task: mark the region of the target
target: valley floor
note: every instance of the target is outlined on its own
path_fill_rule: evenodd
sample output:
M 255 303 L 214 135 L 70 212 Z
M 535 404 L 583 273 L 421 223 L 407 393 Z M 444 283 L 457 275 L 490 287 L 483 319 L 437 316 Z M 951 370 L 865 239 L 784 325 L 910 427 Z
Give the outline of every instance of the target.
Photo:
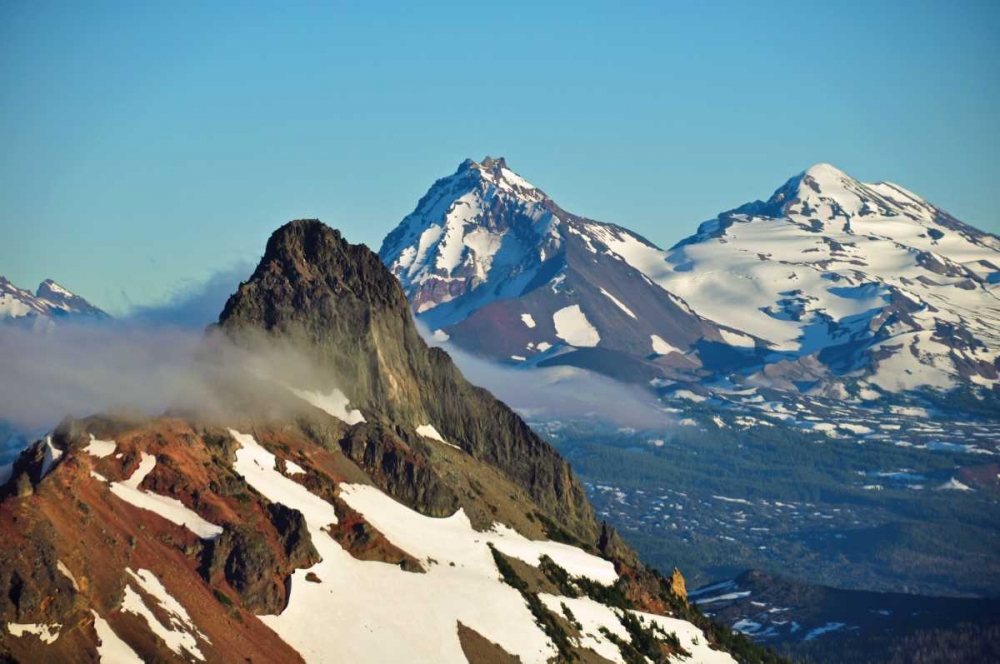
M 931 406 L 875 406 L 813 399 L 783 402 L 754 393 L 749 404 L 740 404 L 740 396 L 695 401 L 685 397 L 667 406 L 676 411 L 677 425 L 661 430 L 618 429 L 589 422 L 538 421 L 532 424 L 555 444 L 582 477 L 599 516 L 615 525 L 650 563 L 663 569 L 681 568 L 691 588 L 732 580 L 752 568 L 812 587 L 818 586 L 951 597 L 1000 597 L 1000 421 L 970 415 L 958 417 Z M 701 606 L 707 613 L 738 599 L 745 610 L 720 613 L 717 617 L 733 627 L 765 642 L 776 633 L 750 614 L 763 610 L 739 595 Z M 838 625 L 814 633 L 809 643 L 859 624 L 847 612 Z M 805 627 L 794 638 L 799 641 L 826 622 Z

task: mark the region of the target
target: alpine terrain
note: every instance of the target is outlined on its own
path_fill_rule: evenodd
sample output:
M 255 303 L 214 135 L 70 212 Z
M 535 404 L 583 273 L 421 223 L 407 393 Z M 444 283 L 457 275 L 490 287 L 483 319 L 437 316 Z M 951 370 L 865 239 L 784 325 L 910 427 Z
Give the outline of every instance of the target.
M 110 316 L 81 297 L 71 292 L 50 279 L 41 282 L 34 294 L 27 290 L 19 288 L 0 275 L 0 323 L 11 323 L 33 327 L 45 327 L 61 320 L 83 321 L 88 320 L 106 320 Z
M 687 600 L 682 575 L 666 577 L 643 565 L 609 526 L 599 522 L 567 462 L 503 403 L 465 381 L 445 351 L 428 347 L 417 333 L 402 287 L 374 253 L 316 221 L 294 221 L 275 231 L 254 274 L 232 295 L 208 337 L 200 364 L 215 389 L 199 407 L 177 407 L 158 417 L 112 414 L 65 420 L 0 473 L 0 658 L 4 661 L 194 661 L 317 662 L 772 661 L 775 656 L 702 616 Z M 716 334 L 715 328 L 651 289 L 681 316 L 677 334 Z M 465 294 L 458 281 L 426 282 L 428 299 L 452 287 L 456 300 Z M 245 354 L 234 368 L 232 353 L 213 353 L 223 343 Z M 517 195 L 534 195 L 512 178 Z
M 698 232 L 667 251 L 619 226 L 581 218 L 563 210 L 543 192 L 510 170 L 502 158 L 464 162 L 453 176 L 439 180 L 384 242 L 379 254 L 403 284 L 416 314 L 441 339 L 485 357 L 529 366 L 576 365 L 632 381 L 668 387 L 675 383 L 759 387 L 868 399 L 909 390 L 996 389 L 1000 359 L 1000 239 L 969 226 L 895 183 L 863 184 L 830 165 L 819 164 L 790 179 L 767 200 L 748 203 L 700 225 Z
M 621 379 L 647 381 L 664 375 L 694 379 L 705 376 L 700 348 L 724 345 L 726 337 L 743 338 L 737 331 L 724 329 L 694 313 L 686 303 L 649 279 L 641 270 L 622 257 L 657 250 L 649 242 L 620 227 L 584 219 L 563 210 L 543 192 L 508 169 L 505 160 L 486 158 L 481 164 L 467 159 L 453 176 L 438 180 L 417 206 L 385 240 L 379 254 L 401 282 L 419 319 L 432 329 L 436 338 L 495 360 L 536 365 L 568 364 L 594 369 Z

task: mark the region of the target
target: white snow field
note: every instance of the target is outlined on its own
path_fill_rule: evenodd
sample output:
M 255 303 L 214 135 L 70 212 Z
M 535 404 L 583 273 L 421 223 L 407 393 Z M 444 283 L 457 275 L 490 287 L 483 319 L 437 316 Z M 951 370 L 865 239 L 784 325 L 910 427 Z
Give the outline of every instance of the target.
M 340 484 L 340 497 L 396 546 L 421 561 L 427 573 L 406 572 L 396 565 L 355 559 L 327 534 L 326 527 L 338 521 L 333 507 L 275 469 L 276 458 L 250 435 L 229 430 L 240 446 L 233 469 L 267 498 L 303 512 L 313 542 L 323 561 L 293 574 L 289 606 L 280 614 L 260 618 L 308 662 L 343 662 L 425 661 L 465 663 L 466 659 L 458 637 L 457 622 L 461 622 L 525 662 L 545 662 L 556 654 L 555 647 L 537 624 L 519 592 L 502 582 L 489 546 L 536 566 L 544 554 L 576 576 L 585 576 L 605 585 L 617 579 L 612 563 L 565 544 L 529 540 L 504 525 L 496 525 L 488 532 L 475 531 L 463 510 L 445 518 L 426 517 L 406 507 L 370 485 Z M 670 628 L 687 644 L 692 627 L 677 620 Z M 605 649 L 606 643 L 586 641 L 582 645 Z M 306 581 L 306 575 L 315 575 L 319 582 Z
M 653 352 L 662 355 L 666 355 L 670 353 L 679 353 L 683 354 L 683 352 L 679 349 L 670 344 L 658 335 L 652 334 L 654 335 L 650 335 Z
M 89 454 L 98 458 L 104 458 L 114 453 L 116 448 L 116 443 L 113 441 L 105 441 L 96 439 L 91 433 L 90 436 L 90 443 L 83 449 Z
M 594 347 L 600 342 L 600 336 L 597 330 L 589 321 L 579 305 L 572 305 L 556 311 L 553 315 L 553 321 L 556 331 L 556 335 L 571 345 L 579 347 Z

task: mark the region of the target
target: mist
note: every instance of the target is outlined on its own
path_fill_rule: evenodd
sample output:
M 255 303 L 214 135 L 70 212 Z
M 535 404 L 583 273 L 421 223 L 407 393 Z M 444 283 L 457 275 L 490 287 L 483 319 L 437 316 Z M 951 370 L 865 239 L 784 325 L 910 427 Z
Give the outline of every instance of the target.
M 220 332 L 211 333 L 171 326 L 156 327 L 126 322 L 102 326 L 65 324 L 41 333 L 15 328 L 0 328 L 0 419 L 26 431 L 51 428 L 67 415 L 78 417 L 117 410 L 155 415 L 174 410 L 221 419 L 235 412 L 234 402 L 266 402 L 273 411 L 291 399 L 290 387 L 330 391 L 335 386 L 292 342 L 259 334 L 243 334 L 238 345 Z
M 0 437 L 18 447 L 22 438 L 53 428 L 64 416 L 82 417 L 121 409 L 159 416 L 171 408 L 223 418 L 230 404 L 224 403 L 232 391 L 246 391 L 251 383 L 275 395 L 259 394 L 269 403 L 279 403 L 288 397 L 288 386 L 310 390 L 329 391 L 337 387 L 336 377 L 319 374 L 315 364 L 289 340 L 277 340 L 265 335 L 241 337 L 239 347 L 223 334 L 207 332 L 231 294 L 252 271 L 250 265 L 237 265 L 214 274 L 204 282 L 182 289 L 163 305 L 136 307 L 128 316 L 103 324 L 60 323 L 43 330 L 0 325 Z M 660 429 L 673 423 L 650 392 L 574 367 L 519 369 L 476 358 L 448 343 L 437 342 L 419 322 L 417 327 L 428 344 L 445 348 L 469 381 L 491 391 L 527 419 L 589 418 L 620 426 Z
M 181 286 L 166 302 L 153 305 L 140 305 L 133 307 L 124 320 L 128 322 L 154 326 L 163 326 L 192 329 L 202 329 L 209 324 L 216 321 L 229 296 L 236 291 L 240 283 L 251 275 L 254 269 L 254 264 L 247 262 L 241 262 L 216 272 L 204 281 Z
M 210 330 L 229 296 L 252 271 L 251 266 L 239 265 L 220 271 L 203 282 L 182 289 L 164 304 L 134 308 L 126 317 L 99 323 L 80 323 L 68 318 L 47 326 L 0 325 L 0 457 L 11 455 L 12 448 L 23 447 L 23 442 L 51 429 L 66 416 L 81 417 L 114 411 L 137 412 L 155 416 L 171 410 L 218 418 L 233 414 L 235 402 L 265 403 L 270 415 L 279 415 L 282 408 L 299 401 L 291 397 L 290 387 L 327 392 L 338 387 L 332 376 L 324 375 L 291 339 L 277 339 L 261 332 L 244 332 L 237 343 L 217 330 Z
M 676 423 L 651 393 L 637 386 L 626 384 L 587 370 L 568 366 L 523 369 L 482 359 L 460 349 L 453 344 L 435 339 L 427 327 L 417 320 L 418 330 L 428 345 L 439 347 L 447 351 L 469 381 L 488 390 L 515 410 L 525 419 L 572 419 L 587 418 L 622 427 L 647 428 L 664 428 Z

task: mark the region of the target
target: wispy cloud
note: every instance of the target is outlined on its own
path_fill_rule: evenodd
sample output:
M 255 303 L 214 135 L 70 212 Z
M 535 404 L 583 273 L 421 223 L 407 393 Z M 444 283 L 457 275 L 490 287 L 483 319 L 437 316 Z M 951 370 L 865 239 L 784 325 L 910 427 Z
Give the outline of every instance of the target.
M 179 288 L 175 294 L 164 303 L 156 305 L 140 305 L 133 307 L 125 319 L 131 322 L 152 325 L 165 325 L 184 328 L 202 328 L 211 323 L 216 321 L 229 295 L 235 292 L 241 281 L 247 279 L 254 269 L 252 263 L 243 262 L 219 271 L 204 281 L 192 284 Z
M 418 330 L 429 345 L 438 346 L 447 351 L 469 381 L 487 389 L 527 419 L 562 419 L 586 417 L 611 424 L 641 428 L 657 428 L 671 425 L 673 420 L 650 392 L 583 369 L 568 366 L 524 369 L 506 366 L 479 358 L 461 350 L 452 344 L 434 339 L 429 330 L 418 322 Z

